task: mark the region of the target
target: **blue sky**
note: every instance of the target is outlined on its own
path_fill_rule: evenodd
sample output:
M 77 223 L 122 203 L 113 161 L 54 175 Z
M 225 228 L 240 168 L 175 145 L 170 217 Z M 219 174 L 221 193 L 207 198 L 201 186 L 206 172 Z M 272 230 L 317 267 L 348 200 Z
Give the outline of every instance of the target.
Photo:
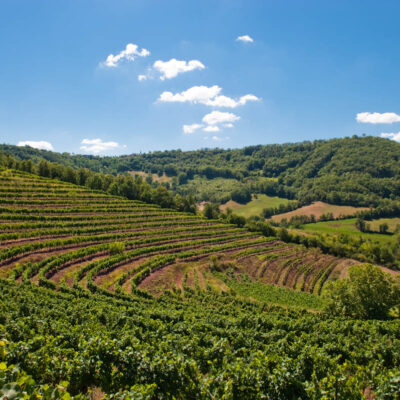
M 0 8 L 0 142 L 13 144 L 41 142 L 50 143 L 54 151 L 79 153 L 120 154 L 179 148 L 184 150 L 211 147 L 233 148 L 254 144 L 278 143 L 349 136 L 354 134 L 381 135 L 400 141 L 400 1 L 248 0 L 204 0 L 200 1 L 182 0 L 95 0 L 1 0 Z M 246 35 L 251 37 L 243 40 L 236 39 Z

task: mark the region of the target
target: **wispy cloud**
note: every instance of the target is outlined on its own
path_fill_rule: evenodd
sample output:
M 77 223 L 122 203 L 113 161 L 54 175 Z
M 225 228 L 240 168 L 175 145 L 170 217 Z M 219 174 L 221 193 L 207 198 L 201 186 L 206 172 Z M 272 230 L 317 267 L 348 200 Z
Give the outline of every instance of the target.
M 257 101 L 261 100 L 257 96 L 250 94 L 245 95 L 235 100 L 235 99 L 222 95 L 220 95 L 222 88 L 216 85 L 210 87 L 204 86 L 194 86 L 186 90 L 179 93 L 174 93 L 166 91 L 161 94 L 158 100 L 160 102 L 174 102 L 198 104 L 202 104 L 213 107 L 230 108 L 235 108 L 244 105 L 250 101 Z
M 242 36 L 238 36 L 236 39 L 236 41 L 239 41 L 245 43 L 253 43 L 254 41 L 255 40 L 248 35 L 244 35 Z
M 23 146 L 29 146 L 33 148 L 45 150 L 53 151 L 54 149 L 51 143 L 46 141 L 31 141 L 27 140 L 29 141 L 19 141 L 17 145 L 18 146 L 22 147 Z
M 109 54 L 105 61 L 99 64 L 106 67 L 117 67 L 123 60 L 134 61 L 135 57 L 145 57 L 151 55 L 149 50 L 142 48 L 140 51 L 138 45 L 131 43 L 127 44 L 125 49 L 120 52 L 117 55 Z
M 97 154 L 102 153 L 120 148 L 126 147 L 127 146 L 122 146 L 118 143 L 113 141 L 105 142 L 101 139 L 100 138 L 92 139 L 86 139 L 86 138 L 81 141 L 81 144 L 80 149 L 86 152 Z
M 193 123 L 195 124 L 187 125 L 183 125 L 183 132 L 186 134 L 191 134 L 195 132 L 197 130 L 203 127 L 203 125 L 201 124 Z
M 398 142 L 400 142 L 400 132 L 396 132 L 398 133 L 382 133 L 379 135 L 383 138 L 388 138 Z
M 209 125 L 205 127 L 204 127 L 203 131 L 208 132 L 219 132 L 220 130 L 220 128 L 216 125 Z
M 363 123 L 380 124 L 391 124 L 396 122 L 400 122 L 400 115 L 391 112 L 381 113 L 373 112 L 375 113 L 365 112 L 361 112 L 363 113 L 358 113 L 356 117 L 357 122 Z
M 223 137 L 216 136 L 212 136 L 212 138 L 211 139 L 215 141 L 223 141 L 228 140 L 231 138 L 228 136 L 226 136 L 222 138 Z

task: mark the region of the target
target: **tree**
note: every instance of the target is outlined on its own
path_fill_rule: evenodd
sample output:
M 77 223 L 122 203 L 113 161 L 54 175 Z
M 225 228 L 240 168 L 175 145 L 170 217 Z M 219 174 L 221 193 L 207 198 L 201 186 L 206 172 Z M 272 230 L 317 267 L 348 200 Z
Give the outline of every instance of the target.
M 366 230 L 366 224 L 364 219 L 360 218 L 358 218 L 355 223 L 356 228 L 361 232 L 365 232 Z
M 388 228 L 389 228 L 387 223 L 383 223 L 379 225 L 379 232 L 385 234 L 388 232 Z
M 218 219 L 220 214 L 219 205 L 220 204 L 214 203 L 207 203 L 204 208 L 203 213 L 204 216 L 209 219 Z
M 400 286 L 393 280 L 389 274 L 383 272 L 381 268 L 368 264 L 354 266 L 349 269 L 349 278 L 328 283 L 324 291 L 324 296 L 327 300 L 325 308 L 327 313 L 335 315 L 341 315 L 363 319 L 386 319 L 389 315 L 389 311 L 394 307 L 400 307 Z
M 245 204 L 251 201 L 251 194 L 248 188 L 242 187 L 244 188 L 237 189 L 232 192 L 231 196 L 232 200 L 242 204 Z

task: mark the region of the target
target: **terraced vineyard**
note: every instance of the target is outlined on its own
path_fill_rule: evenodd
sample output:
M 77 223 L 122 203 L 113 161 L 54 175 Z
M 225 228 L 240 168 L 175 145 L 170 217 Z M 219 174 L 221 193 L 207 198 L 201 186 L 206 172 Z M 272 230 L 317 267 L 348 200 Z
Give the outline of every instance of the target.
M 339 259 L 270 238 L 266 238 L 227 224 L 89 190 L 85 188 L 20 172 L 5 170 L 0 173 L 0 241 L 0 398 L 121 400 L 192 399 L 363 399 L 368 398 L 397 399 L 400 361 L 400 320 L 378 321 L 356 321 L 299 310 L 297 306 L 315 311 L 320 309 L 319 293 L 327 279 L 344 273 L 352 261 Z M 264 283 L 279 285 L 272 288 Z
M 338 276 L 344 266 L 351 263 L 294 245 L 289 245 L 272 238 L 268 239 L 227 224 L 139 202 L 108 195 L 65 183 L 19 172 L 5 171 L 0 178 L 1 208 L 0 220 L 2 225 L 0 252 L 0 277 L 32 282 L 52 288 L 69 288 L 112 293 L 129 296 L 133 293 L 146 291 L 157 295 L 166 290 L 205 289 L 209 286 L 216 290 L 227 290 L 222 280 L 218 279 L 210 268 L 210 257 L 216 257 L 221 268 L 234 266 L 236 273 L 245 273 L 260 281 L 318 294 L 329 276 Z

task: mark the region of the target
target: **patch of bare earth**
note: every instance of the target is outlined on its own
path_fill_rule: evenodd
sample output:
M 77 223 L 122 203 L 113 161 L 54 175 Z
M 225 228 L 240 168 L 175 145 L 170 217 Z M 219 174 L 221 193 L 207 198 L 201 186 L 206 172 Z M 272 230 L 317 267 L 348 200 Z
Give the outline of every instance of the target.
M 314 215 L 318 219 L 322 214 L 332 213 L 335 219 L 341 216 L 350 216 L 354 215 L 358 211 L 368 210 L 368 208 L 362 207 L 343 206 L 333 205 L 323 202 L 319 201 L 310 205 L 302 207 L 292 211 L 286 213 L 275 215 L 270 218 L 278 222 L 285 218 L 288 220 L 295 216 L 304 215 L 309 216 Z
M 225 212 L 228 208 L 232 210 L 234 210 L 242 206 L 238 203 L 232 200 L 230 200 L 226 203 L 221 205 L 219 208 L 222 212 Z

